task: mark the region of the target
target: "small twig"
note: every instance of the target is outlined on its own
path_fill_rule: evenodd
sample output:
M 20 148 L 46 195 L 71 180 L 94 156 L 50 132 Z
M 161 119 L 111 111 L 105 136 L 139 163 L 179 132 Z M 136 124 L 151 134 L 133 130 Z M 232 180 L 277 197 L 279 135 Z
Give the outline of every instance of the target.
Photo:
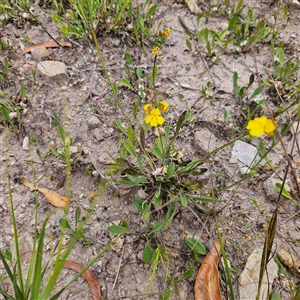
M 29 9 L 27 9 L 27 11 L 38 25 L 40 25 L 42 28 L 46 33 L 59 47 L 63 48 L 63 46 L 50 34 L 39 20 L 33 15 Z
M 190 29 L 185 23 L 183 19 L 182 19 L 180 15 L 178 18 L 181 25 L 189 34 L 194 35 L 196 33 L 195 30 Z
M 120 270 L 123 257 L 125 246 L 125 242 L 122 248 L 122 251 L 119 261 L 117 272 L 113 285 L 112 289 L 113 291 L 117 282 Z

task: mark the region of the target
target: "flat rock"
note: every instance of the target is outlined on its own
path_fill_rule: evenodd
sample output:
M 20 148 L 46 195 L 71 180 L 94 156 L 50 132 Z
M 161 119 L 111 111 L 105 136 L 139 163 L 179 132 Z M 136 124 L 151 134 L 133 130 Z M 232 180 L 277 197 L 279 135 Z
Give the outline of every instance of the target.
M 234 143 L 232 151 L 232 156 L 237 158 L 244 166 L 249 166 L 247 167 L 253 166 L 259 161 L 260 157 L 258 153 L 258 151 L 256 147 L 245 142 L 239 140 Z
M 239 284 L 240 300 L 255 300 L 256 298 L 258 287 L 259 276 L 261 259 L 262 255 L 262 250 L 256 248 L 249 257 L 246 264 L 245 268 L 241 274 L 239 278 Z M 278 267 L 273 258 L 268 262 L 267 269 L 268 277 L 265 271 L 259 299 L 263 300 L 266 299 L 268 288 L 268 283 L 270 292 L 271 292 L 273 282 L 278 272 Z
M 31 50 L 31 57 L 33 60 L 38 62 L 42 60 L 41 59 L 50 55 L 50 52 L 44 47 L 39 47 L 41 48 L 36 48 Z
M 67 75 L 67 72 L 65 64 L 61 62 L 57 61 L 42 61 L 37 64 L 37 70 L 38 74 L 39 74 L 46 77 L 47 78 L 57 80 L 65 80 Z
M 202 150 L 206 152 L 210 152 L 214 150 L 222 145 L 222 143 L 218 141 L 218 140 L 215 136 L 210 130 L 206 128 L 202 128 L 202 129 L 195 132 L 194 137 L 194 143 Z
M 99 126 L 100 124 L 100 122 L 98 118 L 94 116 L 92 116 L 88 118 L 87 121 L 88 127 L 91 129 L 93 129 Z

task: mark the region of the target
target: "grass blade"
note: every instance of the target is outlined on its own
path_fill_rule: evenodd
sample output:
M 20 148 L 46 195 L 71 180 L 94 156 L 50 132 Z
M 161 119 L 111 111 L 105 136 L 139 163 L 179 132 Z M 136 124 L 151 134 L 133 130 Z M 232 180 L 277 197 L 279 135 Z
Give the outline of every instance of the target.
M 36 257 L 34 273 L 33 282 L 32 287 L 31 300 L 37 300 L 40 292 L 41 283 L 42 279 L 42 261 L 43 255 L 44 239 L 45 235 L 46 225 L 50 217 L 50 215 L 48 215 L 43 224 L 42 229 L 40 233 L 37 250 Z

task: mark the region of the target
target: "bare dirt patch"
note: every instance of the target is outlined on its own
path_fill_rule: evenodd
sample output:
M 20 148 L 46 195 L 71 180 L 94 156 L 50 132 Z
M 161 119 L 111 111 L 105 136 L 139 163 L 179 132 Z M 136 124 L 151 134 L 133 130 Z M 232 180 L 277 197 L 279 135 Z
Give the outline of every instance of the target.
M 9 207 L 9 193 L 6 174 L 6 152 L 8 157 L 12 191 L 19 230 L 21 252 L 26 266 L 32 243 L 31 238 L 34 222 L 34 194 L 19 182 L 20 177 L 32 178 L 32 160 L 38 185 L 63 193 L 56 186 L 65 173 L 61 160 L 52 154 L 50 149 L 54 148 L 59 151 L 63 149 L 53 116 L 58 115 L 63 123 L 63 111 L 67 111 L 69 133 L 74 142 L 72 156 L 74 160 L 71 175 L 71 190 L 68 220 L 73 227 L 76 206 L 86 211 L 94 200 L 90 195 L 95 194 L 97 199 L 98 185 L 112 156 L 118 155 L 120 133 L 115 123 L 116 118 L 123 122 L 121 113 L 109 105 L 105 99 L 112 99 L 112 92 L 104 75 L 95 47 L 83 41 L 76 41 L 71 48 L 48 48 L 49 54 L 41 59 L 62 62 L 67 66 L 66 76 L 50 79 L 38 73 L 33 78 L 30 71 L 36 70 L 37 63 L 29 53 L 21 55 L 28 39 L 32 45 L 49 41 L 49 35 L 34 21 L 23 19 L 0 24 L 1 36 L 8 44 L 0 54 L 1 61 L 8 56 L 10 67 L 8 82 L 1 81 L 1 90 L 21 111 L 20 127 L 14 131 L 1 130 L 0 201 L 1 229 L 0 249 L 13 249 L 13 240 Z M 172 32 L 164 51 L 164 58 L 158 62 L 159 74 L 158 79 L 160 96 L 172 105 L 166 121 L 175 126 L 180 114 L 189 107 L 193 108 L 194 121 L 184 128 L 176 144 L 182 151 L 184 160 L 195 159 L 239 136 L 247 121 L 247 104 L 237 100 L 233 92 L 233 72 L 238 71 L 240 86 L 247 85 L 251 74 L 266 76 L 263 69 L 272 66 L 270 42 L 266 41 L 241 53 L 224 53 L 216 63 L 207 57 L 204 41 L 199 46 L 186 33 L 178 17 L 182 17 L 189 29 L 196 30 L 196 16 L 190 13 L 186 4 L 166 4 L 158 3 L 157 22 L 162 18 Z M 139 212 L 133 204 L 134 198 L 143 197 L 143 189 L 135 189 L 128 194 L 115 196 L 116 190 L 111 186 L 99 200 L 84 231 L 88 242 L 77 244 L 69 258 L 86 265 L 114 236 L 106 230 L 109 225 L 128 221 L 130 229 L 137 233 L 123 238 L 118 249 L 108 251 L 90 268 L 99 280 L 103 299 L 159 299 L 171 284 L 175 287 L 170 299 L 193 299 L 193 287 L 196 274 L 183 281 L 179 281 L 188 266 L 200 266 L 201 257 L 196 262 L 193 254 L 184 242 L 184 234 L 197 238 L 209 248 L 217 238 L 214 216 L 202 213 L 194 207 L 180 208 L 171 226 L 151 240 L 151 245 L 163 244 L 172 263 L 159 266 L 151 289 L 147 291 L 152 268 L 142 260 L 142 252 L 147 242 Z M 211 192 L 213 185 L 216 191 L 218 218 L 222 233 L 226 234 L 226 251 L 234 271 L 232 275 L 237 300 L 238 298 L 238 278 L 249 256 L 255 248 L 262 248 L 267 226 L 275 205 L 267 196 L 263 186 L 264 182 L 273 172 L 260 167 L 255 175 L 239 184 L 228 187 L 242 179 L 241 166 L 232 156 L 232 145 L 219 151 L 207 160 L 204 165 L 209 170 L 202 178 L 204 195 Z M 117 82 L 126 75 L 124 68 L 126 52 L 130 53 L 135 65 L 142 67 L 144 74 L 152 72 L 153 58 L 150 54 L 152 44 L 139 49 L 130 35 L 110 35 L 104 34 L 99 36 L 99 43 L 112 79 Z M 280 205 L 274 251 L 278 248 L 286 248 L 296 255 L 300 253 L 299 238 L 299 205 L 284 198 Z M 279 39 L 285 46 L 286 53 L 297 58 L 300 54 L 299 17 L 299 5 L 289 6 L 288 26 L 284 26 L 284 17 L 280 16 L 278 24 Z M 38 211 L 41 221 L 49 211 L 55 211 L 47 226 L 46 250 L 49 256 L 60 233 L 59 220 L 63 215 L 62 211 L 54 208 L 40 194 Z M 63 293 L 60 299 L 91 299 L 88 283 L 81 279 Z M 252 8 L 258 19 L 264 19 L 271 24 L 277 7 L 265 2 L 250 1 L 246 6 Z M 211 13 L 204 22 L 200 23 L 200 28 L 208 27 L 219 32 L 227 26 L 229 20 L 220 13 Z M 277 146 L 268 154 L 272 162 L 277 168 L 279 177 L 283 178 L 286 162 L 282 146 Z M 135 95 L 119 83 L 119 98 L 127 115 L 132 113 Z M 47 14 L 39 10 L 40 20 L 52 36 L 62 39 L 59 30 Z M 281 292 L 282 300 L 290 296 L 290 290 L 284 283 L 285 278 L 278 276 L 272 290 Z M 73 277 L 73 271 L 64 269 L 58 288 Z M 292 158 L 299 177 L 299 152 Z M 274 108 L 276 99 L 271 92 L 265 96 Z M 133 125 L 138 126 L 144 121 L 142 111 Z M 26 89 L 26 98 L 21 100 L 20 89 L 22 83 Z M 24 148 L 23 141 L 26 136 L 30 141 L 30 151 Z M 283 138 L 288 148 L 293 141 L 288 136 Z M 223 296 L 230 299 L 223 280 Z M 290 273 L 290 278 L 296 285 L 300 280 Z M 186 45 L 187 38 L 193 44 L 193 52 Z M 243 139 L 257 147 L 259 141 Z M 198 5 L 204 12 L 208 5 L 203 3 Z M 206 94 L 202 91 L 209 81 L 210 85 Z M 37 149 L 42 154 L 43 162 L 36 154 Z M 1 265 L 0 276 L 4 276 L 4 270 Z M 253 206 L 253 199 L 258 203 L 258 207 Z M 0 119 L 1 125 L 6 126 L 5 121 Z M 272 143 L 265 137 L 266 145 Z M 163 218 L 163 211 L 156 218 Z M 224 121 L 224 110 L 228 117 Z

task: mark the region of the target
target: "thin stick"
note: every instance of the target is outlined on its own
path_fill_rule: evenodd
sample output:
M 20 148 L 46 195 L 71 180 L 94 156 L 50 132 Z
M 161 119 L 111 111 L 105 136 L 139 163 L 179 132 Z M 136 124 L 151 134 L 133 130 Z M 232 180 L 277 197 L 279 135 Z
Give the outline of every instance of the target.
M 125 246 L 125 242 L 122 248 L 122 252 L 119 260 L 119 263 L 116 276 L 113 284 L 112 290 L 114 290 L 115 286 L 117 282 L 121 266 L 121 264 L 123 257 Z

